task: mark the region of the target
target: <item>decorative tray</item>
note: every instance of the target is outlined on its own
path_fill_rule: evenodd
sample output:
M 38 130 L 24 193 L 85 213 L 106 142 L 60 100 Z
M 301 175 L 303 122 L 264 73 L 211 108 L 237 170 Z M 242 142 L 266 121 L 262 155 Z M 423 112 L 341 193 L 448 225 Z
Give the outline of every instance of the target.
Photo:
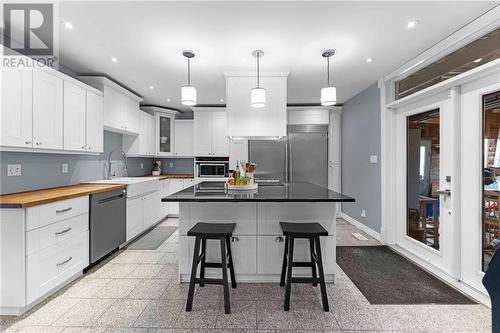
M 253 190 L 258 188 L 258 184 L 256 182 L 255 184 L 243 185 L 235 185 L 227 184 L 227 188 L 230 190 L 237 190 L 242 191 Z

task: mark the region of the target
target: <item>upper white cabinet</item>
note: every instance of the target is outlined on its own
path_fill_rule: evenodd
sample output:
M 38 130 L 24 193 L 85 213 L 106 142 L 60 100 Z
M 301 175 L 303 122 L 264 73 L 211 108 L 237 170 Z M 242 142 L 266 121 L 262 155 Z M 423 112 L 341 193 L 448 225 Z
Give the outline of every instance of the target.
M 103 97 L 95 93 L 86 90 L 86 150 L 90 152 L 103 152 Z
M 155 117 L 148 113 L 139 110 L 139 135 L 135 136 L 127 135 L 123 135 L 122 140 L 123 148 L 127 155 L 134 156 L 134 155 L 143 156 L 151 156 L 156 155 L 155 148 Z
M 229 140 L 226 135 L 227 123 L 227 116 L 224 108 L 193 108 L 194 114 L 194 156 L 229 156 Z
M 31 67 L 27 68 L 13 68 L 2 66 L 1 71 L 1 106 L 0 121 L 1 125 L 0 141 L 0 145 L 4 146 L 21 147 L 32 147 L 32 89 L 33 71 Z
M 63 149 L 63 80 L 59 77 L 49 72 L 49 71 L 34 69 L 33 74 L 33 137 L 34 147 L 48 149 Z
M 0 115 L 0 145 L 2 150 L 19 151 L 43 151 L 56 153 L 62 151 L 68 151 L 81 154 L 89 152 L 96 153 L 103 151 L 103 109 L 102 92 L 52 68 L 32 66 L 26 67 L 12 68 L 2 67 L 1 88 L 2 93 Z M 28 58 L 23 58 L 26 63 L 33 62 Z
M 88 84 L 102 91 L 104 95 L 104 128 L 107 130 L 127 134 L 135 135 L 139 134 L 139 103 L 143 101 L 143 99 L 135 94 L 124 88 L 118 84 L 104 77 L 88 76 L 80 76 L 79 79 Z
M 194 152 L 194 120 L 175 120 L 175 137 L 174 141 L 175 149 L 175 156 L 193 156 Z
M 266 89 L 266 105 L 262 108 L 252 108 L 250 98 L 250 90 L 256 86 L 255 73 L 225 73 L 226 79 L 227 130 L 227 135 L 231 138 L 243 138 L 261 139 L 278 138 L 286 136 L 287 116 L 287 81 L 288 73 L 263 73 L 261 77 L 261 86 Z
M 243 139 L 241 140 L 230 140 L 230 145 L 229 164 L 230 168 L 234 168 L 238 161 L 248 161 L 248 140 Z
M 174 155 L 174 122 L 175 116 L 171 114 L 167 114 L 158 112 L 155 114 L 156 124 L 156 154 L 160 156 L 170 156 Z
M 83 88 L 68 82 L 64 82 L 64 97 L 63 101 L 64 119 L 64 150 L 86 150 L 86 127 L 81 125 L 86 123 L 86 90 Z

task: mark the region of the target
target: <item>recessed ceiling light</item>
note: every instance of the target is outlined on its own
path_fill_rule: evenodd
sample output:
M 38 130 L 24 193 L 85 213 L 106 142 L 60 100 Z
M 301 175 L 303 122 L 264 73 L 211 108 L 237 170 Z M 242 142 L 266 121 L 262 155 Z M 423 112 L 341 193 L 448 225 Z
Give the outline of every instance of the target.
M 224 100 L 222 98 L 218 101 L 223 102 Z
M 150 90 L 154 90 L 154 86 L 150 85 L 149 88 Z
M 371 63 L 373 60 L 373 58 L 367 58 L 366 61 L 367 63 Z
M 418 22 L 417 20 L 410 20 L 407 24 L 407 28 L 415 28 L 417 26 Z
M 473 61 L 474 63 L 478 63 L 482 61 L 484 59 L 481 58 L 479 58 Z
M 73 29 L 72 23 L 70 22 L 64 22 L 64 24 L 65 28 L 69 29 Z
M 116 57 L 112 57 L 111 60 L 113 62 L 118 62 L 118 59 Z
M 169 98 L 167 98 L 167 102 L 170 102 L 172 100 Z

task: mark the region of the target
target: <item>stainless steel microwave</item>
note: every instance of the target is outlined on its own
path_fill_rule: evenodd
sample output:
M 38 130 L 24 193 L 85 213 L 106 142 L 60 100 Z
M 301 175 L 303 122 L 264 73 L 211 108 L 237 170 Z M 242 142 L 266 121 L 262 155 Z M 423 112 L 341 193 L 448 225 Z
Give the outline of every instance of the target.
M 226 163 L 218 163 L 210 162 L 202 163 L 204 162 L 201 162 L 197 163 L 197 169 L 198 175 L 196 175 L 200 178 L 225 178 L 228 171 L 228 164 Z

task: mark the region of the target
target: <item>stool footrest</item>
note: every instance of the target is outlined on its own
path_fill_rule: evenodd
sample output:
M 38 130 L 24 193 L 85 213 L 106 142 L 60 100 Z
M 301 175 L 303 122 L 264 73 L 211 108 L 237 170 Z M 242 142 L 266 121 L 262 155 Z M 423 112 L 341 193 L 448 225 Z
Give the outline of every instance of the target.
M 195 284 L 206 284 L 219 285 L 223 285 L 223 281 L 222 279 L 208 278 L 195 278 Z
M 206 263 L 204 264 L 205 268 L 222 268 L 222 264 L 220 263 Z M 232 265 L 228 263 L 227 266 L 227 268 L 232 268 Z
M 293 267 L 314 267 L 312 266 L 316 263 L 310 262 L 293 262 Z
M 291 280 L 292 283 L 305 283 L 307 284 L 312 283 L 321 283 L 320 278 L 299 277 L 298 277 L 292 277 Z

